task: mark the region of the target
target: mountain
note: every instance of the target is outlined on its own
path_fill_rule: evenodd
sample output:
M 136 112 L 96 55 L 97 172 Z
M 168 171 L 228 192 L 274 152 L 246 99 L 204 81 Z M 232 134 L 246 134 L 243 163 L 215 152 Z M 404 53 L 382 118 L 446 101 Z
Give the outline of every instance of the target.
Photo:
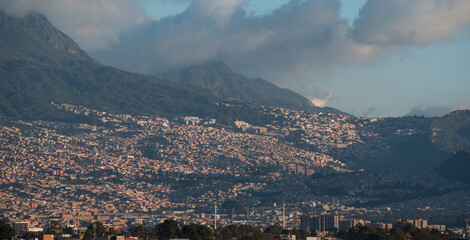
M 73 120 L 76 116 L 57 110 L 50 102 L 84 105 L 97 110 L 120 113 L 172 116 L 190 115 L 197 116 L 208 116 L 226 120 L 234 118 L 251 122 L 265 121 L 262 112 L 247 102 L 229 100 L 203 89 L 153 77 L 130 73 L 110 67 L 102 65 L 87 55 L 73 40 L 53 26 L 44 15 L 32 12 L 21 18 L 12 17 L 0 10 L 0 115 L 17 119 Z
M 449 180 L 462 182 L 470 184 L 470 151 L 460 151 L 443 162 L 440 166 L 437 167 L 433 170 L 441 176 Z
M 382 118 L 363 125 L 363 128 L 356 128 L 365 132 L 372 130 L 378 135 L 368 137 L 363 140 L 364 146 L 360 144 L 350 146 L 351 152 L 340 151 L 336 153 L 335 157 L 345 162 L 353 162 L 358 168 L 371 169 L 417 169 L 426 168 L 431 169 L 441 164 L 444 159 L 447 159 L 456 153 L 462 150 L 470 151 L 470 110 L 458 110 L 441 117 L 430 118 L 426 117 L 412 117 Z M 364 147 L 369 148 L 369 151 L 363 151 Z
M 439 145 L 440 148 L 451 152 L 456 152 L 462 150 L 470 150 L 470 110 L 459 110 L 450 113 L 442 117 L 437 119 L 432 122 L 431 127 L 433 131 L 432 137 L 432 141 Z
M 323 108 L 314 106 L 308 99 L 290 90 L 279 87 L 265 80 L 258 78 L 250 79 L 240 74 L 236 73 L 228 66 L 221 62 L 211 62 L 194 66 L 181 70 L 172 71 L 158 76 L 158 77 L 181 83 L 195 85 L 210 90 L 219 94 L 264 105 L 302 110 L 310 112 L 320 112 L 344 114 L 336 109 L 328 107 Z

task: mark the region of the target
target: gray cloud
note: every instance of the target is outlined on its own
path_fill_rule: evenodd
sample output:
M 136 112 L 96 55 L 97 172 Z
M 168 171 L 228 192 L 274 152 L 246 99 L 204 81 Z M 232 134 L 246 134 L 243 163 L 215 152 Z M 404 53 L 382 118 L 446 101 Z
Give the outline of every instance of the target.
M 367 44 L 375 44 L 422 45 L 447 40 L 453 37 L 457 31 L 463 30 L 470 22 L 470 1 L 466 0 L 396 0 L 392 1 L 388 0 L 369 0 L 360 11 L 360 17 L 354 22 L 353 37 L 359 42 Z
M 411 110 L 407 115 L 408 116 L 412 116 L 417 115 L 415 116 L 434 117 L 440 117 L 445 115 L 452 111 L 452 108 L 448 106 L 430 106 L 426 107 L 416 107 Z
M 131 29 L 150 19 L 146 14 L 144 8 L 132 0 L 16 0 L 12 1 L 8 0 L 0 0 L 0 8 L 12 15 L 21 16 L 33 10 L 45 14 L 54 25 L 77 41 L 81 47 L 88 51 L 99 49 L 105 49 L 109 47 L 111 43 L 118 43 L 121 32 Z
M 368 108 L 365 112 L 360 115 L 361 116 L 369 117 L 373 117 L 377 115 L 378 111 L 375 107 L 372 107 Z
M 360 16 L 352 26 L 339 16 L 340 4 L 339 0 L 292 0 L 267 15 L 250 15 L 243 10 L 243 6 L 251 0 L 192 0 L 185 11 L 177 15 L 157 20 L 150 18 L 136 0 L 0 0 L 0 7 L 10 13 L 21 14 L 30 10 L 35 10 L 46 14 L 54 25 L 77 40 L 79 44 L 93 56 L 105 64 L 111 65 L 130 71 L 148 74 L 153 74 L 198 63 L 215 60 L 222 60 L 237 70 L 249 76 L 266 78 L 286 87 L 313 82 L 312 73 L 326 72 L 335 67 L 372 61 L 385 55 L 392 50 L 401 49 L 410 45 L 420 45 L 451 38 L 461 29 L 470 27 L 470 0 L 369 0 L 360 12 Z
M 456 105 L 452 107 L 452 109 L 453 111 L 458 110 L 470 110 L 470 102 L 469 100 L 465 100 Z
M 415 115 L 419 116 L 432 117 L 438 117 L 443 116 L 453 111 L 460 110 L 470 110 L 470 103 L 467 99 L 453 106 L 435 105 L 427 106 L 425 107 L 421 106 L 413 108 L 407 115 L 409 116 L 413 116 Z
M 264 16 L 249 16 L 242 8 L 244 1 L 238 0 L 225 1 L 211 0 L 193 0 L 187 10 L 179 15 L 148 22 L 122 34 L 119 43 L 104 51 L 95 51 L 91 54 L 106 63 L 133 71 L 151 74 L 206 61 L 222 60 L 239 71 L 251 76 L 260 76 L 284 84 L 300 78 L 313 69 L 319 70 L 340 64 L 371 59 L 381 50 L 369 45 L 357 44 L 348 37 L 348 23 L 338 16 L 340 5 L 339 1 L 323 0 L 312 0 L 308 1 L 292 0 L 283 6 Z

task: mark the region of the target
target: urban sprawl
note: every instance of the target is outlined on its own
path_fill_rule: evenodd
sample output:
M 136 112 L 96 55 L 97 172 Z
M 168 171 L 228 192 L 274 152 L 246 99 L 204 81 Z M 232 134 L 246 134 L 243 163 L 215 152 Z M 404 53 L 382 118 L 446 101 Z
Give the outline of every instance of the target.
M 288 228 L 322 232 L 339 230 L 360 224 L 389 230 L 397 219 L 386 220 L 383 216 L 396 216 L 406 213 L 416 213 L 416 217 L 407 221 L 419 228 L 434 228 L 444 232 L 450 226 L 424 219 L 419 216 L 446 215 L 454 216 L 470 214 L 470 188 L 466 184 L 447 181 L 430 171 L 381 170 L 367 171 L 353 168 L 351 162 L 341 162 L 341 155 L 354 155 L 358 160 L 391 150 L 374 123 L 384 120 L 379 118 L 363 118 L 346 115 L 314 113 L 265 106 L 263 110 L 275 120 L 263 126 L 256 126 L 237 120 L 230 126 L 220 125 L 216 119 L 204 119 L 196 117 L 167 118 L 111 114 L 73 105 L 51 103 L 56 107 L 64 111 L 98 119 L 94 124 L 36 121 L 7 123 L 0 125 L 0 218 L 32 231 L 43 231 L 51 221 L 56 220 L 77 230 L 98 220 L 114 230 L 125 229 L 137 224 L 152 226 L 166 219 L 174 219 L 183 224 L 196 223 L 214 228 L 216 223 L 222 226 L 230 224 L 249 224 L 262 229 L 275 224 Z M 423 129 L 402 128 L 392 133 L 396 137 L 421 133 Z M 465 234 L 465 227 L 453 231 Z

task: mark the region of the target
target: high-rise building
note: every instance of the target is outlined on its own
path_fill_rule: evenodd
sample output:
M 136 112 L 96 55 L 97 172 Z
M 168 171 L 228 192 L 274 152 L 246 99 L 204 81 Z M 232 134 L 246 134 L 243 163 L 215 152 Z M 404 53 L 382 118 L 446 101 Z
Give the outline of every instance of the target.
M 300 216 L 300 227 L 301 229 L 309 232 L 312 228 L 313 230 L 313 214 L 312 214 L 305 213 Z
M 25 235 L 27 232 L 29 227 L 29 223 L 27 222 L 15 222 L 14 225 L 15 232 L 17 237 L 21 237 Z
M 418 220 L 406 220 L 407 222 L 412 224 L 418 228 L 426 228 L 427 226 L 427 220 L 420 219 Z
M 314 220 L 314 225 L 315 229 L 321 231 L 325 231 L 338 230 L 340 226 L 339 227 L 339 222 L 343 220 L 345 216 L 334 214 L 330 214 L 328 215 L 320 215 L 315 217 Z

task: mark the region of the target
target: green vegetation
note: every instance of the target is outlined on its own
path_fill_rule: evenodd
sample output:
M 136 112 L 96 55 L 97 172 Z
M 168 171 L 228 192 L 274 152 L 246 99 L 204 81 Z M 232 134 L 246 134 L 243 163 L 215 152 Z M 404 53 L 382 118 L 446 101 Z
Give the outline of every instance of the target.
M 443 233 L 436 229 L 430 229 L 428 228 L 420 229 L 409 223 L 405 222 L 399 222 L 389 231 L 384 230 L 380 229 L 376 229 L 369 226 L 358 225 L 353 228 L 347 228 L 339 232 L 337 235 L 345 240 L 403 240 L 409 239 L 414 240 L 440 240 L 455 239 L 456 235 L 451 231 L 447 231 Z
M 0 219 L 0 239 L 10 239 L 14 237 L 15 235 L 15 231 L 10 224 Z
M 261 240 L 268 239 L 266 235 L 259 230 L 252 226 L 248 225 L 235 225 L 231 224 L 233 225 L 229 225 L 222 227 L 218 228 L 215 232 L 215 238 L 219 240 L 230 240 L 234 239 L 247 240 Z
M 145 240 L 155 239 L 154 234 L 151 229 L 147 228 L 142 225 L 139 225 L 135 227 L 134 228 L 131 232 L 131 235 L 134 236 L 138 237 L 138 239 Z
M 461 150 L 470 150 L 470 110 L 461 110 L 452 112 L 441 118 L 437 119 L 432 122 L 431 127 L 435 132 L 432 136 L 432 140 L 442 149 L 452 152 L 457 152 Z
M 234 119 L 239 119 L 255 124 L 259 124 L 269 121 L 260 109 L 251 103 L 234 100 L 212 94 L 210 91 L 192 86 L 127 72 L 101 65 L 82 51 L 74 41 L 51 25 L 43 15 L 36 13 L 31 13 L 22 18 L 10 17 L 0 10 L 0 114 L 16 119 L 36 119 L 77 122 L 92 121 L 90 117 L 78 117 L 74 114 L 61 111 L 54 107 L 50 102 L 83 105 L 97 110 L 115 113 L 123 113 L 147 115 L 174 116 L 193 116 L 217 118 L 220 123 L 226 123 Z
M 449 157 L 452 153 L 443 149 L 440 149 L 438 144 L 430 137 L 432 134 L 432 124 L 435 119 L 431 118 L 415 117 L 403 117 L 399 118 L 386 118 L 381 121 L 371 123 L 370 127 L 377 131 L 381 138 L 385 139 L 385 143 L 390 146 L 385 149 L 377 151 L 377 155 L 368 156 L 360 159 L 356 159 L 358 168 L 373 169 L 421 169 L 425 168 L 430 169 L 439 164 L 445 159 Z M 406 129 L 414 129 L 413 134 L 395 134 L 399 131 Z M 370 138 L 371 145 L 373 144 L 374 138 Z M 349 156 L 342 156 L 346 158 Z
M 96 239 L 96 237 L 100 237 L 110 235 L 124 235 L 128 234 L 128 232 L 124 230 L 122 230 L 118 231 L 113 228 L 108 228 L 102 223 L 98 221 L 90 224 L 86 231 L 84 235 L 83 240 L 89 240 Z
M 209 227 L 201 225 L 195 224 L 191 224 L 189 225 L 185 225 L 182 229 L 182 236 L 183 238 L 187 238 L 191 240 L 200 240 L 213 239 L 213 235 L 212 231 Z
M 142 225 L 136 225 L 131 229 L 130 235 L 143 240 L 167 240 L 177 238 L 184 238 L 192 240 L 204 240 L 208 239 L 225 240 L 270 240 L 279 239 L 283 236 L 295 235 L 297 239 L 304 240 L 309 236 L 318 236 L 314 230 L 310 233 L 303 230 L 284 228 L 278 225 L 271 225 L 262 231 L 250 225 L 237 225 L 233 224 L 219 227 L 214 232 L 209 227 L 197 224 L 192 224 L 184 225 L 181 229 L 178 222 L 172 219 L 168 219 L 163 222 L 158 224 L 152 229 Z M 378 229 L 368 226 L 358 225 L 352 228 L 346 228 L 338 232 L 332 232 L 328 235 L 341 238 L 345 240 L 368 240 L 372 239 L 383 240 L 443 240 L 456 239 L 456 234 L 449 230 L 442 233 L 436 229 L 430 229 L 428 228 L 420 229 L 405 221 L 402 221 L 395 224 L 391 230 Z M 84 240 L 90 240 L 99 237 L 114 235 L 124 235 L 130 234 L 123 230 L 119 232 L 105 226 L 100 222 L 95 222 L 90 225 L 85 233 Z M 11 225 L 0 219 L 0 239 L 8 239 L 14 237 L 14 230 Z M 51 222 L 51 226 L 58 224 Z
M 235 72 L 222 62 L 210 62 L 201 65 L 193 66 L 183 70 L 166 73 L 159 76 L 165 79 L 180 83 L 189 84 L 213 91 L 219 94 L 253 102 L 258 104 L 270 106 L 281 107 L 312 112 L 343 113 L 338 110 L 326 107 L 324 108 L 313 106 L 308 99 L 290 90 L 279 87 L 263 79 L 250 79 Z
M 442 163 L 442 164 L 434 169 L 435 172 L 444 178 L 453 181 L 457 181 L 470 184 L 470 151 L 460 151 Z
M 51 234 L 57 236 L 62 234 L 63 232 L 63 228 L 62 224 L 58 221 L 51 221 L 49 224 L 48 231 L 47 229 L 46 233 Z
M 176 220 L 171 219 L 167 219 L 162 223 L 156 225 L 154 231 L 157 238 L 158 239 L 167 240 L 171 238 L 176 238 L 181 237 L 182 233 L 178 223 Z

